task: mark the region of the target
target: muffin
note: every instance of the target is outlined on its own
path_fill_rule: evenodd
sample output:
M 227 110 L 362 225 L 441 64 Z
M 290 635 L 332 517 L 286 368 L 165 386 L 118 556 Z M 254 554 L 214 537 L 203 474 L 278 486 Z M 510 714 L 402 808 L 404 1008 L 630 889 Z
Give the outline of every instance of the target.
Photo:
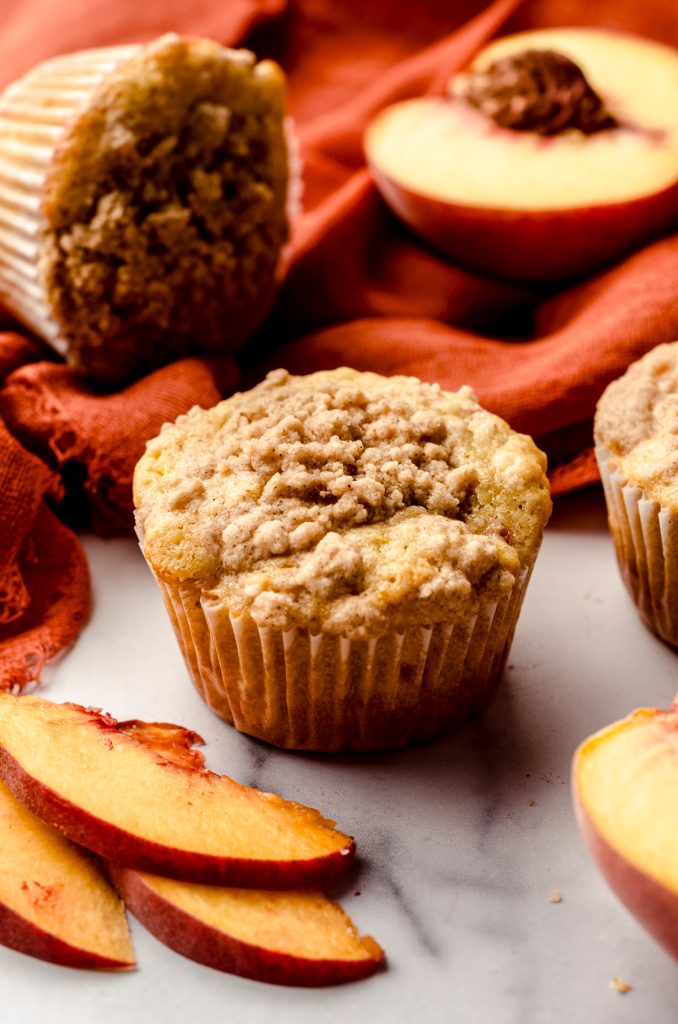
M 78 52 L 40 64 L 0 95 L 0 300 L 25 324 L 91 377 L 116 384 L 190 351 L 230 352 L 242 346 L 272 305 L 279 255 L 288 235 L 287 198 L 288 174 L 283 71 L 271 61 L 256 62 L 250 51 L 226 49 L 210 40 L 167 35 L 148 45 L 132 45 Z
M 299 376 L 276 370 L 252 390 L 235 395 L 209 410 L 194 408 L 150 442 L 135 471 L 134 494 L 142 549 L 159 585 L 195 685 L 210 707 L 240 730 L 283 747 L 323 751 L 392 749 L 433 738 L 483 706 L 491 695 L 507 655 L 522 599 L 551 508 L 544 456 L 529 439 L 481 408 L 469 387 L 453 394 L 409 376 L 384 377 L 345 368 Z
M 666 642 L 678 647 L 678 342 L 657 346 L 628 368 L 623 376 L 609 385 L 598 403 L 594 427 L 596 454 L 604 487 L 609 523 L 623 580 L 645 624 Z

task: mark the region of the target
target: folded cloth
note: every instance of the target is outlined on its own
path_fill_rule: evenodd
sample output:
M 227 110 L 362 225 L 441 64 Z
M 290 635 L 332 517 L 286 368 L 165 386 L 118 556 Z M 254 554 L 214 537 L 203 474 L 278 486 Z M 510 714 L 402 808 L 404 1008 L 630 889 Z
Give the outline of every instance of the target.
M 390 214 L 375 191 L 364 164 L 361 140 L 368 119 L 386 103 L 436 90 L 485 40 L 500 31 L 564 24 L 611 25 L 678 44 L 678 7 L 670 0 L 603 0 L 594 6 L 587 0 L 498 0 L 489 6 L 473 0 L 420 0 L 415 6 L 400 0 L 235 0 L 174 7 L 171 22 L 161 0 L 140 5 L 134 0 L 11 0 L 0 12 L 0 88 L 44 57 L 84 47 L 150 39 L 165 31 L 212 36 L 225 44 L 248 44 L 261 57 L 276 57 L 289 74 L 291 111 L 296 120 L 304 169 L 304 212 L 295 224 L 285 284 L 276 310 L 243 355 L 242 367 L 247 385 L 277 364 L 299 373 L 345 364 L 386 373 L 412 373 L 452 389 L 469 382 L 486 406 L 537 438 L 550 455 L 554 492 L 561 493 L 597 479 L 591 452 L 591 413 L 604 386 L 650 346 L 678 337 L 678 237 L 663 238 L 592 279 L 558 289 L 491 280 L 454 264 L 420 242 Z M 73 641 L 89 612 L 89 585 L 85 558 L 70 523 L 108 534 L 128 530 L 131 522 L 131 474 L 146 439 L 193 404 L 210 405 L 236 385 L 239 370 L 229 361 L 181 360 L 114 394 L 103 394 L 21 335 L 10 322 L 0 340 L 0 470 L 0 687 L 19 688 L 38 679 L 44 662 Z
M 222 392 L 232 392 L 240 372 L 230 359 L 187 358 L 160 369 L 120 391 L 109 394 L 100 393 L 76 371 L 60 363 L 42 361 L 23 367 L 11 374 L 0 393 L 0 414 L 9 430 L 59 476 L 65 489 L 60 511 L 71 524 L 87 527 L 103 537 L 129 533 L 133 530 L 132 481 L 134 468 L 144 449 L 145 441 L 158 433 L 164 422 L 171 421 L 196 403 L 206 407 L 216 404 Z
M 0 546 L 0 688 L 19 689 L 27 682 L 37 678 L 47 658 L 53 656 L 75 639 L 87 616 L 89 605 L 89 579 L 86 561 L 75 535 L 63 525 L 45 503 L 46 496 L 59 497 L 62 489 L 58 476 L 17 442 L 0 421 L 0 535 L 2 539 Z

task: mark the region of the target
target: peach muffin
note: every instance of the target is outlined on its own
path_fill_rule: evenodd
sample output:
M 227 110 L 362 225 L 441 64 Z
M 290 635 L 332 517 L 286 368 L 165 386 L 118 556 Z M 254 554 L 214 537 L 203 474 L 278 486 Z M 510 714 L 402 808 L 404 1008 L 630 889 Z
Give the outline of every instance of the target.
M 273 301 L 277 263 L 288 233 L 287 202 L 288 169 L 283 72 L 269 60 L 257 64 L 249 51 L 227 49 L 210 40 L 167 35 L 150 44 L 114 47 L 70 54 L 40 64 L 0 95 L 0 299 L 9 310 L 75 365 L 94 377 L 115 384 L 193 350 L 232 351 L 241 346 L 262 320 Z
M 678 647 L 678 445 L 678 342 L 659 345 L 629 367 L 623 376 L 609 385 L 598 403 L 594 427 L 597 457 L 605 492 L 609 523 L 622 576 L 644 622 L 665 641 Z
M 344 368 L 299 376 L 274 370 L 261 384 L 206 411 L 196 407 L 150 441 L 134 475 L 137 520 L 144 553 L 159 585 L 195 684 L 211 708 L 241 730 L 281 746 L 317 750 L 379 750 L 427 740 L 483 706 L 491 694 L 504 663 L 527 582 L 551 508 L 544 457 L 531 440 L 481 408 L 469 387 L 453 394 L 409 376 L 385 377 Z

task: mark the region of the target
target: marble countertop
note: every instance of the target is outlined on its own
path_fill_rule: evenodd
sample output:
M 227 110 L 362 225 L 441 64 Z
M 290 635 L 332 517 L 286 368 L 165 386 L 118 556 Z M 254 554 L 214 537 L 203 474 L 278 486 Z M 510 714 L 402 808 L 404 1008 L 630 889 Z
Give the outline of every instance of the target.
M 643 628 L 621 584 L 607 532 L 601 492 L 596 488 L 559 502 L 536 566 L 502 684 L 488 711 L 449 737 L 424 748 L 380 756 L 328 757 L 278 752 L 225 726 L 205 708 L 190 684 L 154 584 L 134 542 L 85 539 L 94 580 L 95 612 L 77 645 L 46 677 L 43 695 L 103 707 L 115 716 L 178 721 L 204 735 L 209 768 L 317 807 L 357 837 L 359 861 L 341 900 L 362 931 L 374 935 L 387 951 L 388 970 L 361 983 L 321 990 L 278 988 L 222 974 L 174 955 L 131 919 L 139 967 L 134 973 L 112 975 L 57 968 L 0 947 L 0 1019 L 2 1023 L 141 1024 L 228 1020 L 241 1024 L 412 1021 L 482 1024 L 609 1024 L 624 1022 L 674 1024 L 678 1017 L 678 969 L 610 893 L 589 858 L 574 823 L 569 790 L 569 765 L 574 748 L 589 733 L 643 705 L 665 707 L 678 688 L 678 657 Z M 634 987 L 625 996 L 610 988 L 612 976 L 620 976 Z M 562 903 L 548 902 L 552 888 L 562 893 Z

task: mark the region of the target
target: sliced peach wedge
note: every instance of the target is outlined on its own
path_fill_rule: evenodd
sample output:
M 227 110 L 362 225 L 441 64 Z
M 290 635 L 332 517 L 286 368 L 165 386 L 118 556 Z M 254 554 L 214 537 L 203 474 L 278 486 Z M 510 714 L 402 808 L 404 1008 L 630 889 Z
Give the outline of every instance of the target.
M 92 856 L 76 848 L 59 833 L 41 821 L 19 802 L 4 785 L 0 782 L 0 943 L 20 952 L 61 965 L 83 968 L 120 969 L 134 967 L 135 960 L 122 903 Z
M 611 887 L 641 924 L 678 960 L 678 706 L 675 701 L 670 710 L 641 709 L 590 737 L 578 749 L 573 760 L 573 792 L 578 821 L 585 840 L 597 864 Z
M 372 938 L 360 936 L 348 917 L 337 903 L 318 892 L 300 891 L 282 892 L 208 886 L 177 881 L 127 869 L 111 868 L 112 878 L 125 902 L 141 923 L 161 941 L 180 954 L 207 966 L 257 980 L 284 985 L 321 986 L 353 981 L 369 976 L 381 967 L 384 960 L 383 951 Z
M 153 873 L 208 884 L 269 888 L 330 887 L 346 872 L 354 853 L 355 843 L 314 810 L 239 784 L 225 776 L 175 764 L 124 730 L 109 716 L 71 704 L 57 704 L 32 696 L 14 696 L 0 692 L 0 777 L 17 798 L 38 816 L 76 842 L 115 863 Z
M 383 951 L 371 937 L 361 937 L 340 906 L 319 892 L 287 892 L 217 887 L 173 880 L 137 871 L 109 866 L 109 872 L 130 910 L 149 931 L 176 952 L 212 968 L 271 983 L 310 986 L 334 984 L 362 979 L 378 970 L 384 962 Z M 203 767 L 203 757 L 192 745 L 203 742 L 197 734 L 178 725 L 135 721 L 118 723 L 120 728 L 160 753 L 163 758 L 198 771 Z
M 596 271 L 674 224 L 678 214 L 678 50 L 654 41 L 604 29 L 556 28 L 517 33 L 495 40 L 480 52 L 471 64 L 453 77 L 446 95 L 415 98 L 389 106 L 376 116 L 365 135 L 365 149 L 372 176 L 387 203 L 405 222 L 440 249 L 466 264 L 504 277 L 539 281 L 564 279 Z

